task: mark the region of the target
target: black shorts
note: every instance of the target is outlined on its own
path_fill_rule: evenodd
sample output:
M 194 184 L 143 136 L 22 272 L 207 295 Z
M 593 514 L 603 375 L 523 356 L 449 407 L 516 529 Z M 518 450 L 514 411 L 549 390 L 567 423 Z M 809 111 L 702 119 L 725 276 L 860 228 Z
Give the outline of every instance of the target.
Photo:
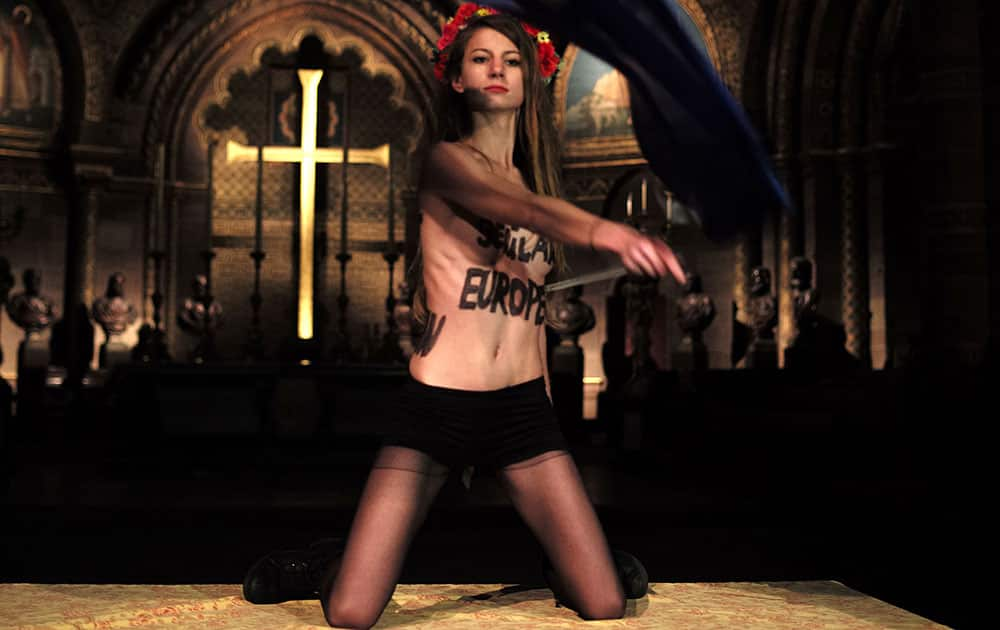
M 498 390 L 479 391 L 452 389 L 424 384 L 410 377 L 400 391 L 394 406 L 394 418 L 389 421 L 390 431 L 383 437 L 382 446 L 402 446 L 421 451 L 449 468 L 473 466 L 481 470 L 497 470 L 552 450 L 570 451 L 547 395 L 543 377 Z

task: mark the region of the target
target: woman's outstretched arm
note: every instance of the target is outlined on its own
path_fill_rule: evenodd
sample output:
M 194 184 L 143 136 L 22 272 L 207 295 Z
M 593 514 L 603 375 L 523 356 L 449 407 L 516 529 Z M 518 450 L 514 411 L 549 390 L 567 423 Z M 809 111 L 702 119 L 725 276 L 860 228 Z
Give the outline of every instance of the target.
M 550 238 L 570 245 L 590 247 L 615 253 L 630 272 L 638 275 L 661 276 L 669 272 L 680 284 L 684 283 L 684 271 L 673 252 L 662 240 L 645 236 L 629 226 L 597 217 L 562 199 L 535 194 L 483 169 L 470 152 L 453 143 L 440 143 L 431 148 L 423 177 L 422 190 L 490 220 L 526 228 Z

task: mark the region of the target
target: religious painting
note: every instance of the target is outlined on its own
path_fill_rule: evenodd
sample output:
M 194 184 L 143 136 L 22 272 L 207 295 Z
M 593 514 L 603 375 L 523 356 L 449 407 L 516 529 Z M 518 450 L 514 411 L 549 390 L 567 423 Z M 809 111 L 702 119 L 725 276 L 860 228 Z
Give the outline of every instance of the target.
M 642 162 L 641 154 L 632 125 L 629 89 L 627 79 L 613 67 L 583 49 L 571 45 L 566 49 L 563 75 L 556 85 L 557 122 L 562 132 L 565 156 L 570 164 L 574 162 L 584 166 L 618 166 Z M 684 29 L 707 55 L 711 57 L 700 28 L 687 12 L 689 0 L 679 0 L 680 4 L 671 3 Z
M 58 56 L 51 34 L 41 12 L 34 2 L 0 0 L 0 135 L 5 136 L 5 141 L 11 138 L 39 139 L 55 127 L 60 101 L 60 72 Z
M 269 144 L 276 146 L 300 146 L 302 87 L 296 69 L 273 69 L 270 74 L 269 135 L 270 139 Z M 317 147 L 338 147 L 343 145 L 343 112 L 345 87 L 345 75 L 341 72 L 326 70 L 320 86 L 320 106 L 323 111 L 319 112 L 318 122 L 320 127 L 317 131 Z
M 568 141 L 602 137 L 627 136 L 633 134 L 627 81 L 624 76 L 609 65 L 584 50 L 579 50 L 574 61 L 573 72 L 567 87 L 565 106 L 565 137 Z

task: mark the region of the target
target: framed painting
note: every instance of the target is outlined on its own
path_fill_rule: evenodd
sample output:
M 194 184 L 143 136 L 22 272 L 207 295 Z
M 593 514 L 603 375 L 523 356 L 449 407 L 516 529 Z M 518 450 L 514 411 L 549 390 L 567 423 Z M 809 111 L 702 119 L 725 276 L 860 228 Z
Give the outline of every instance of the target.
M 566 166 L 572 168 L 605 167 L 636 165 L 644 162 L 632 125 L 628 84 L 626 78 L 614 68 L 585 50 L 571 44 L 566 49 L 562 74 L 555 87 L 556 122 L 561 134 Z M 721 66 L 719 54 L 707 20 L 695 0 L 676 0 L 673 6 L 684 28 L 717 69 Z
M 61 71 L 58 54 L 50 31 L 41 12 L 33 1 L 0 0 L 0 139 L 4 145 L 13 147 L 36 148 L 47 143 L 58 122 L 61 105 Z

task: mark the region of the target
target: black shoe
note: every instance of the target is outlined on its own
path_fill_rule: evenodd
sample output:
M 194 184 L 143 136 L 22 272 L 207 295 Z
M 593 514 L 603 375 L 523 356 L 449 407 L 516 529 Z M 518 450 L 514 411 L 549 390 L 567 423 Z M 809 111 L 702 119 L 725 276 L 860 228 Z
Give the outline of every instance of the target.
M 635 556 L 620 550 L 612 550 L 613 555 L 619 579 L 622 585 L 626 599 L 640 599 L 648 593 L 648 574 L 643 564 Z
M 639 599 L 645 596 L 648 590 L 648 575 L 646 569 L 638 559 L 629 553 L 619 550 L 611 550 L 616 569 L 617 575 L 622 586 L 626 599 Z M 555 571 L 546 554 L 542 553 L 543 576 L 546 583 L 553 592 L 556 599 L 557 605 L 562 605 L 565 600 L 565 596 L 553 586 L 556 582 Z
M 274 604 L 288 601 L 314 599 L 318 597 L 321 581 L 332 563 L 340 559 L 344 550 L 344 538 L 329 538 L 316 541 L 307 548 L 298 550 L 282 550 L 269 553 L 256 561 L 246 574 L 243 585 L 243 596 L 246 601 L 255 604 Z

